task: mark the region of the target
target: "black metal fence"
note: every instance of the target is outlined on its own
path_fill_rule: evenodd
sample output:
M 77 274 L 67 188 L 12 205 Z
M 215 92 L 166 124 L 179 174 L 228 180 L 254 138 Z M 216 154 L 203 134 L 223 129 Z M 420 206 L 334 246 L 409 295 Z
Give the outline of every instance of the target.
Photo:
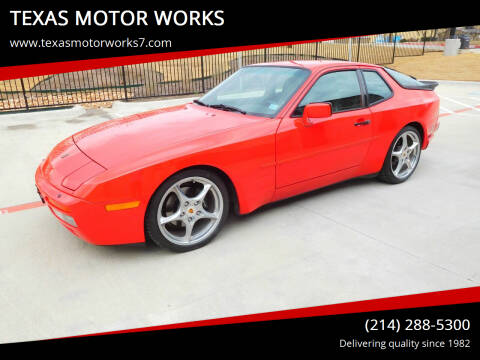
M 406 33 L 373 35 L 344 39 L 276 47 L 254 50 L 140 64 L 73 72 L 0 81 L 0 111 L 27 110 L 38 108 L 86 103 L 107 102 L 118 100 L 128 101 L 133 99 L 200 94 L 210 89 L 243 66 L 255 63 L 288 60 L 304 60 L 333 59 L 381 64 L 393 64 L 395 56 L 408 56 L 421 55 L 433 48 L 428 42 L 427 31 Z

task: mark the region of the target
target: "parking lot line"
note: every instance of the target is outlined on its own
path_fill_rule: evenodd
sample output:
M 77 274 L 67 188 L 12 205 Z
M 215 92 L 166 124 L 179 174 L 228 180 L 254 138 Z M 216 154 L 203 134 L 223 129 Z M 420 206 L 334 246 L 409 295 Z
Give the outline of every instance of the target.
M 442 96 L 439 97 L 448 101 L 456 103 L 465 107 L 476 111 L 480 111 L 480 109 L 478 109 L 478 105 L 476 106 L 469 105 L 456 100 L 452 99 L 448 97 Z
M 24 210 L 31 209 L 43 206 L 45 205 L 40 201 L 35 201 L 37 202 L 32 202 L 13 206 L 4 208 L 0 208 L 0 214 L 6 214 Z
M 473 110 L 480 111 L 480 105 L 475 105 L 473 106 L 467 105 L 468 107 L 463 108 L 455 110 L 453 110 L 453 111 L 446 108 L 440 107 L 442 110 L 449 111 L 444 113 L 439 114 L 439 117 L 443 117 L 468 111 Z
M 440 110 L 444 111 L 444 113 L 448 113 L 451 114 L 454 112 L 449 109 L 441 106 L 440 105 Z

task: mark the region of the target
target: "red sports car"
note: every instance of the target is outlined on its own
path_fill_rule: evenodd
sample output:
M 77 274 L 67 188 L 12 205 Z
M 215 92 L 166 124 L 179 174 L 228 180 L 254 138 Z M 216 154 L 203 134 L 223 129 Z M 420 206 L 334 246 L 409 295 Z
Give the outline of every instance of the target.
M 337 61 L 291 61 L 253 65 L 242 68 L 199 99 L 190 104 L 152 111 L 102 123 L 75 134 L 57 145 L 37 169 L 35 179 L 40 195 L 63 225 L 76 235 L 93 244 L 108 245 L 150 241 L 176 251 L 186 251 L 205 245 L 219 232 L 231 209 L 239 214 L 249 213 L 265 204 L 359 176 L 373 175 L 389 183 L 401 183 L 411 176 L 419 162 L 421 150 L 426 149 L 439 124 L 439 99 L 433 90 L 437 83 L 421 81 L 387 68 L 368 64 Z

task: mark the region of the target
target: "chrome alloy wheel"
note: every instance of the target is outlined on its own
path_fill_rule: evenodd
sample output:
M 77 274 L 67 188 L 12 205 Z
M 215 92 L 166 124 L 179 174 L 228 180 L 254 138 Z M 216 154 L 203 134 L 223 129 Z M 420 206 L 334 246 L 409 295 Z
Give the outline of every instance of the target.
M 215 183 L 208 179 L 203 177 L 188 177 L 178 181 L 167 190 L 160 201 L 157 214 L 157 220 L 160 231 L 167 240 L 178 245 L 192 245 L 200 242 L 207 238 L 218 226 L 222 217 L 223 209 L 223 200 L 221 192 Z
M 420 152 L 420 141 L 418 135 L 412 131 L 406 131 L 398 138 L 391 152 L 391 169 L 394 176 L 399 179 L 403 179 L 409 176 L 414 170 L 419 158 Z

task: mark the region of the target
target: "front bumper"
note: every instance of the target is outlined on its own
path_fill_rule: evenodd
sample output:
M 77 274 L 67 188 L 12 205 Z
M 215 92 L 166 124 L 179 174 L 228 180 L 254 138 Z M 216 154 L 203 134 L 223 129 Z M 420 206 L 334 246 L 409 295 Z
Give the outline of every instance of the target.
M 145 242 L 143 229 L 144 207 L 108 212 L 105 208 L 106 204 L 100 203 L 93 203 L 76 197 L 56 187 L 49 182 L 42 172 L 42 163 L 37 169 L 35 176 L 35 181 L 40 197 L 46 204 L 54 216 L 58 219 L 61 224 L 78 237 L 90 243 L 97 245 L 110 245 Z M 74 226 L 63 219 L 57 214 L 59 212 L 66 215 L 74 219 Z

